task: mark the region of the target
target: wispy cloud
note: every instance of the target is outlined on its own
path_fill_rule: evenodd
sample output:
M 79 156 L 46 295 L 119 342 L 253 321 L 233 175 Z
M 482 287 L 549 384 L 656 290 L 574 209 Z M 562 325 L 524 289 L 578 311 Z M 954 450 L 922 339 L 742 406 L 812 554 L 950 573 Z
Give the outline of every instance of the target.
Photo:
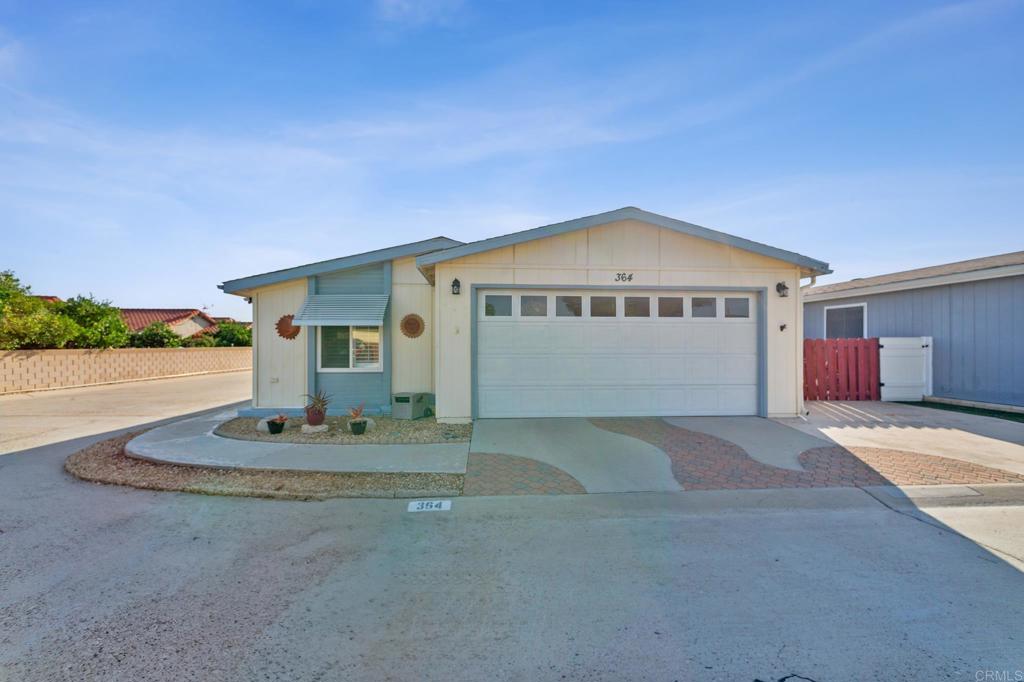
M 464 7 L 464 0 L 375 0 L 376 12 L 379 18 L 384 21 L 408 26 L 443 25 L 451 23 Z

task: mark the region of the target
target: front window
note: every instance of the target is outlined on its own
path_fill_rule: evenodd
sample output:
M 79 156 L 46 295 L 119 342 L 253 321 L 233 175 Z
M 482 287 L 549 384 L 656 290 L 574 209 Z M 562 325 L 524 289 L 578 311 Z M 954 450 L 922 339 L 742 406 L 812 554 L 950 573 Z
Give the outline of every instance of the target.
M 860 305 L 855 306 L 825 308 L 825 326 L 826 338 L 865 338 L 864 319 L 865 306 Z
M 321 326 L 319 330 L 319 370 L 339 372 L 353 370 L 372 371 L 381 369 L 381 328 L 377 326 Z

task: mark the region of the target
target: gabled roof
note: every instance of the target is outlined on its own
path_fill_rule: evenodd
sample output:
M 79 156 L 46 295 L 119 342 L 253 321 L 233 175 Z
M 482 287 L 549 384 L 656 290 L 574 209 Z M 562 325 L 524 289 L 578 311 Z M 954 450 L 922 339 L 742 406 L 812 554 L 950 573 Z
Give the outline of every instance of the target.
M 135 332 L 140 331 L 155 322 L 163 322 L 169 325 L 173 325 L 195 317 L 199 317 L 210 323 L 212 330 L 216 329 L 216 321 L 204 312 L 198 309 L 160 308 L 120 308 L 122 317 L 131 331 Z
M 1009 253 L 920 268 L 819 286 L 805 290 L 804 295 L 806 299 L 823 297 L 834 298 L 851 295 L 862 295 L 868 293 L 879 293 L 940 285 L 955 282 L 963 282 L 1019 274 L 1024 274 L 1024 250 Z
M 827 263 L 793 252 L 781 249 L 697 225 L 633 207 L 625 207 L 616 210 L 464 244 L 420 256 L 415 262 L 422 272 L 438 263 L 508 246 L 629 219 L 637 220 L 685 234 L 724 244 L 797 265 L 809 275 L 827 274 L 831 272 Z
M 411 256 L 415 256 L 459 245 L 463 243 L 440 235 L 439 237 L 333 259 L 226 281 L 218 286 L 226 293 L 236 293 L 255 288 L 299 278 L 332 272 Z

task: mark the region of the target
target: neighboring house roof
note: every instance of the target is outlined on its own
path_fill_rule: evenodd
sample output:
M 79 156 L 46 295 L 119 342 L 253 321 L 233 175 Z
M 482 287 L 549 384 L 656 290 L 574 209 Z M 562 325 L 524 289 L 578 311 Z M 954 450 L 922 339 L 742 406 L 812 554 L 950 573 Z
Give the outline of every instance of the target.
M 61 298 L 57 296 L 47 295 L 31 295 L 35 298 L 51 303 L 61 302 Z
M 823 300 L 921 288 L 1024 274 L 1024 250 L 1004 254 L 903 271 L 814 287 L 804 290 L 804 300 Z
M 445 249 L 463 243 L 442 236 L 425 240 L 304 265 L 226 281 L 218 286 L 226 293 L 241 293 L 249 289 L 265 286 L 298 278 L 322 274 L 412 256 L 416 256 L 440 249 Z
M 122 316 L 131 331 L 137 332 L 156 322 L 163 322 L 171 326 L 185 321 L 198 316 L 206 321 L 212 326 L 208 327 L 203 331 L 216 331 L 216 321 L 204 312 L 198 309 L 168 308 L 120 308 Z
M 625 207 L 616 210 L 473 242 L 422 255 L 417 258 L 417 266 L 429 277 L 429 268 L 438 263 L 508 246 L 629 219 L 637 220 L 685 234 L 724 244 L 797 265 L 809 275 L 827 274 L 831 272 L 827 263 L 796 253 L 633 207 Z

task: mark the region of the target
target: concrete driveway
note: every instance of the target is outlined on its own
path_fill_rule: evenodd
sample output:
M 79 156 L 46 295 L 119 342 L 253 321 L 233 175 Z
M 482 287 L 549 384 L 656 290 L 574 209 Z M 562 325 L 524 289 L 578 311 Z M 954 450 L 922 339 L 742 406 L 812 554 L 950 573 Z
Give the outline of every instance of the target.
M 775 421 L 812 436 L 828 440 L 844 447 L 870 447 L 906 451 L 951 458 L 1017 473 L 1024 474 L 1024 424 L 1002 419 L 951 411 L 885 402 L 815 402 L 806 403 L 810 413 L 806 419 L 780 419 Z
M 250 399 L 252 376 L 250 371 L 234 372 L 35 392 L 0 396 L 0 455 L 11 452 L 105 432 L 205 410 Z
M 621 492 L 678 491 L 682 488 L 673 476 L 670 459 L 661 449 L 640 440 L 600 429 L 586 418 L 552 418 L 548 419 L 480 419 L 475 422 L 470 451 L 471 455 L 483 453 L 518 456 L 536 460 L 557 468 L 572 476 L 590 493 Z

